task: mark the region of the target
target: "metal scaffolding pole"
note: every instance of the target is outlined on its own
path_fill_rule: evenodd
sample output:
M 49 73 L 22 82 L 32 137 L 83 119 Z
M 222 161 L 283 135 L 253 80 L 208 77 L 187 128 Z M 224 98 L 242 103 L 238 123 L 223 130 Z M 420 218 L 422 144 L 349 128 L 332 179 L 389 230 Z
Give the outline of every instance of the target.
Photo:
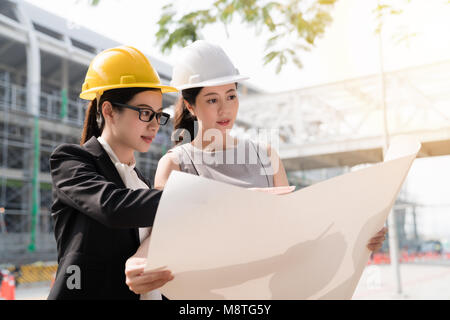
M 4 103 L 5 107 L 4 110 L 3 129 L 2 148 L 3 160 L 2 167 L 7 169 L 8 161 L 8 140 L 9 120 L 8 93 L 7 95 L 8 89 L 6 87 L 10 85 L 9 78 L 9 74 L 4 78 L 8 79 L 5 82 L 5 88 Z M 7 200 L 6 189 L 7 180 L 6 176 L 1 176 L 1 188 L 0 201 L 0 205 L 3 209 L 2 215 L 2 226 L 3 224 L 2 232 L 6 234 L 7 230 L 6 223 L 4 213 L 5 215 L 5 208 L 7 204 Z
M 396 292 L 400 295 L 402 292 L 402 287 L 400 270 L 399 265 L 399 250 L 398 233 L 395 212 L 396 211 L 392 208 L 388 216 L 389 247 L 390 259 L 396 282 Z M 386 89 L 383 54 L 382 34 L 382 28 L 380 24 L 380 28 L 378 33 L 379 51 L 380 66 L 381 86 L 381 93 L 382 99 L 381 99 L 383 114 L 383 135 L 384 139 L 383 148 L 383 156 L 385 156 L 389 146 L 389 133 L 387 113 L 386 93 Z
M 68 97 L 69 83 L 68 79 L 69 65 L 69 61 L 65 58 L 63 58 L 62 61 L 61 83 L 62 84 L 61 89 L 61 111 L 60 115 L 61 119 L 63 122 L 67 122 L 68 110 Z
M 39 127 L 39 118 L 41 77 L 40 52 L 39 45 L 32 21 L 25 13 L 22 7 L 22 2 L 16 2 L 16 13 L 20 21 L 27 28 L 28 43 L 26 44 L 27 64 L 27 108 L 34 118 L 33 142 L 33 157 L 31 207 L 31 219 L 30 242 L 28 248 L 30 252 L 36 251 L 36 239 L 39 232 L 39 216 L 40 202 L 39 198 L 40 192 L 39 174 L 40 168 L 40 150 Z

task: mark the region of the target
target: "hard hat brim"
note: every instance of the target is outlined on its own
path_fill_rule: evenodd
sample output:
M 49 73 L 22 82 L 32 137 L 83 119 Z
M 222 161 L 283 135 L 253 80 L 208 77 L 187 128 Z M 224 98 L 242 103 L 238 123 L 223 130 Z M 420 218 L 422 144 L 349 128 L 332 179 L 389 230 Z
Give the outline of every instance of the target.
M 99 87 L 95 87 L 80 93 L 79 98 L 86 100 L 95 100 L 97 92 L 103 93 L 108 90 L 124 88 L 131 88 L 135 87 L 144 88 L 150 88 L 161 89 L 161 93 L 178 92 L 178 90 L 176 87 L 150 83 L 132 83 L 128 84 L 123 84 L 111 85 Z
M 234 76 L 229 76 L 212 79 L 200 82 L 188 84 L 183 85 L 179 86 L 172 84 L 175 87 L 180 91 L 186 89 L 201 87 L 207 87 L 224 85 L 242 81 L 247 80 L 251 77 L 240 75 L 232 75 Z

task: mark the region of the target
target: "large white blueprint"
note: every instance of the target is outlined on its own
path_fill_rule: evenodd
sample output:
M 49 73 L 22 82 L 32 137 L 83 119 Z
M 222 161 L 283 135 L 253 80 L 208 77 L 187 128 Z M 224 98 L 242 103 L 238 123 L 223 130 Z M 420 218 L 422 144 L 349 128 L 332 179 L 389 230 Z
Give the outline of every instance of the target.
M 249 190 L 177 171 L 172 172 L 163 192 L 151 236 L 146 270 L 166 267 L 173 272 L 174 279 L 161 288 L 161 292 L 170 299 L 350 299 L 355 289 L 370 255 L 370 251 L 366 247 L 368 240 L 382 228 L 393 205 L 403 182 L 420 147 L 418 142 L 400 139 L 392 142 L 385 162 L 336 177 L 286 195 L 276 195 Z

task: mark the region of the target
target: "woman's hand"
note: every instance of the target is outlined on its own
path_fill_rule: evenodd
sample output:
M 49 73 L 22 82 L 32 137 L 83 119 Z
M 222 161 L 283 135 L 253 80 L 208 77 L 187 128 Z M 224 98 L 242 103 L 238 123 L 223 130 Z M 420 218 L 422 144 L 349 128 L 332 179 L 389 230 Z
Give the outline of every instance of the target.
M 153 290 L 162 287 L 166 283 L 174 278 L 169 270 L 155 271 L 148 271 L 144 272 L 144 268 L 146 264 L 146 258 L 132 256 L 127 260 L 125 268 L 126 279 L 126 283 L 131 291 L 137 294 L 142 294 Z
M 380 249 L 381 248 L 384 241 L 386 239 L 385 236 L 388 230 L 386 227 L 383 227 L 375 236 L 370 239 L 368 244 L 367 247 L 370 251 L 376 251 Z

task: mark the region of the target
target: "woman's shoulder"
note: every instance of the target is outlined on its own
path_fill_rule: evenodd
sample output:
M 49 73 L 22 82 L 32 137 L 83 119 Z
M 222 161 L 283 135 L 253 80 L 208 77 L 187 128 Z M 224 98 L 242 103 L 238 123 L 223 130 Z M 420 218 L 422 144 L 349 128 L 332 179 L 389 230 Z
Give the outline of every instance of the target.
M 81 145 L 78 144 L 64 143 L 55 148 L 52 154 L 54 156 L 67 156 L 69 155 L 87 157 L 97 157 L 97 158 L 106 153 L 106 152 L 100 143 L 94 135 L 88 140 Z
M 164 166 L 168 166 L 172 168 L 179 165 L 179 158 L 180 160 L 182 150 L 180 145 L 177 145 L 168 150 L 160 159 L 158 165 L 158 167 L 162 165 Z
M 73 154 L 78 154 L 78 153 L 82 154 L 86 152 L 87 152 L 81 145 L 65 143 L 59 145 L 53 150 L 52 155 L 56 155 Z
M 186 152 L 190 152 L 193 151 L 189 148 L 192 146 L 189 142 L 184 144 L 179 144 L 175 146 L 168 150 L 168 152 L 164 155 L 166 156 L 174 162 L 178 164 L 181 160 L 182 162 L 185 156 L 186 156 Z
M 169 152 L 167 153 L 173 153 L 178 154 L 176 153 L 181 153 L 183 148 L 188 148 L 193 145 L 189 144 L 191 143 L 185 143 L 183 144 L 178 144 L 173 147 L 167 151 Z
M 166 155 L 169 154 L 173 154 L 179 152 L 181 145 L 179 144 L 177 145 L 176 145 L 171 148 L 167 151 Z
M 69 171 L 76 166 L 82 164 L 83 168 L 91 170 L 95 170 L 95 156 L 87 150 L 82 146 L 75 144 L 64 143 L 57 146 L 51 154 L 49 160 L 51 174 L 53 175 L 58 172 L 64 172 Z
M 53 151 L 50 156 L 51 161 L 52 160 L 59 160 L 79 158 L 84 160 L 94 158 L 94 155 L 82 145 L 66 143 L 65 143 L 58 145 Z
M 172 148 L 165 154 L 159 160 L 155 176 L 155 188 L 159 189 L 163 189 L 166 182 L 171 172 L 175 170 L 180 172 L 180 164 L 178 156 L 174 153 Z

